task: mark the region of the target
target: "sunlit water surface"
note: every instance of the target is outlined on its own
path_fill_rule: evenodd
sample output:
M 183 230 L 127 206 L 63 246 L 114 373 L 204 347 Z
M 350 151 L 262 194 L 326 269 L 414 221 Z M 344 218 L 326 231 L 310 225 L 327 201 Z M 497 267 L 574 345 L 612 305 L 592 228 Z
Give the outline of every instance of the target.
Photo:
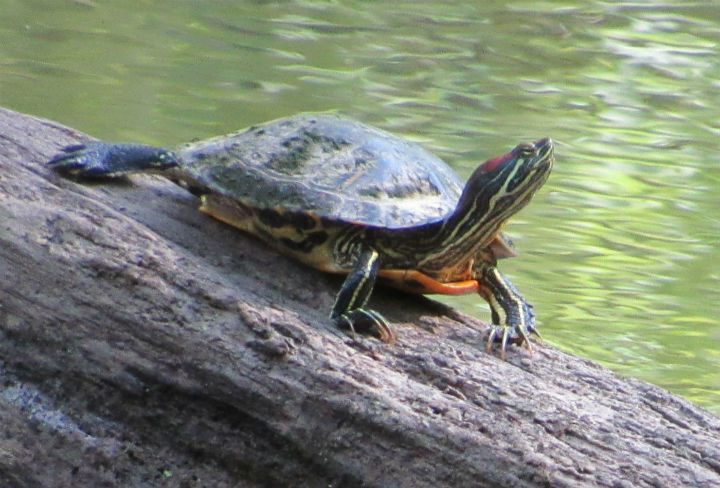
M 519 142 L 551 136 L 558 142 L 556 170 L 532 203 L 506 227 L 522 254 L 501 266 L 536 307 L 545 340 L 602 362 L 619 371 L 662 385 L 720 413 L 720 212 L 720 121 L 717 105 L 720 88 L 720 7 L 717 2 L 568 2 L 280 1 L 74 1 L 6 0 L 0 20 L 0 105 L 61 121 L 101 138 L 167 145 L 229 132 L 241 127 L 301 111 L 335 110 L 416 140 L 448 161 L 465 178 L 478 162 L 505 152 Z M 448 300 L 454 305 L 487 320 L 488 307 L 474 296 Z

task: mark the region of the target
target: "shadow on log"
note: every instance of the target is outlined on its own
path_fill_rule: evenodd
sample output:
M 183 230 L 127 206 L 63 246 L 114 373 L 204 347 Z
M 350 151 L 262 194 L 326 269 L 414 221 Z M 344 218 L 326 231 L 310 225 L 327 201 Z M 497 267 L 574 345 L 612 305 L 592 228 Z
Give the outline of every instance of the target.
M 0 109 L 0 425 L 0 486 L 17 487 L 260 487 L 720 487 L 720 420 L 692 403 L 642 381 L 623 378 L 593 363 L 539 343 L 532 358 L 524 349 L 510 348 L 507 363 L 483 351 L 483 323 L 428 300 L 380 291 L 373 299 L 378 309 L 395 324 L 399 343 L 391 347 L 369 338 L 355 339 L 336 329 L 327 316 L 341 279 L 314 271 L 273 252 L 260 242 L 197 212 L 195 198 L 164 179 L 146 176 L 88 185 L 63 179 L 42 165 L 60 147 L 88 137 L 52 122 Z

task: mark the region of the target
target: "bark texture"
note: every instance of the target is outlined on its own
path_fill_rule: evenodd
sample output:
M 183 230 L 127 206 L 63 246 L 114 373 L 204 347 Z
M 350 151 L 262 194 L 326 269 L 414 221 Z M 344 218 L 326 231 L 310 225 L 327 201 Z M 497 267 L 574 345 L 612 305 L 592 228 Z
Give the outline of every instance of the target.
M 385 291 L 375 293 L 374 305 L 394 323 L 399 342 L 391 347 L 369 338 L 355 339 L 336 329 L 326 317 L 341 278 L 322 274 L 280 256 L 255 239 L 197 212 L 195 198 L 166 180 L 146 176 L 86 185 L 61 178 L 42 165 L 61 146 L 87 139 L 85 135 L 52 122 L 0 109 L 0 426 L 0 486 L 17 487 L 472 487 L 720 487 L 720 419 L 661 388 L 617 375 L 592 362 L 541 344 L 531 358 L 525 350 L 511 347 L 507 362 L 483 351 L 484 323 L 428 300 Z

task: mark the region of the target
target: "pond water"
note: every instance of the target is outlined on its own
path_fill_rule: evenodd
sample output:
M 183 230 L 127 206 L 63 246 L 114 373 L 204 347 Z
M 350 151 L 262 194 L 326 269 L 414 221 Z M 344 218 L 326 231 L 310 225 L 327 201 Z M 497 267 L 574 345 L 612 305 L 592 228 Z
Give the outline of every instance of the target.
M 480 161 L 505 152 L 519 142 L 550 136 L 557 141 L 555 171 L 532 203 L 505 228 L 517 244 L 522 257 L 501 262 L 502 269 L 535 306 L 545 340 L 599 361 L 618 371 L 662 385 L 720 413 L 720 179 L 718 95 L 720 91 L 720 4 L 713 2 L 490 1 L 486 2 L 372 1 L 237 1 L 5 0 L 0 25 L 0 105 L 57 120 L 101 138 L 168 145 L 219 134 L 296 112 L 334 110 L 415 140 L 443 157 L 465 178 Z M 488 320 L 488 306 L 472 296 L 451 299 L 449 303 Z

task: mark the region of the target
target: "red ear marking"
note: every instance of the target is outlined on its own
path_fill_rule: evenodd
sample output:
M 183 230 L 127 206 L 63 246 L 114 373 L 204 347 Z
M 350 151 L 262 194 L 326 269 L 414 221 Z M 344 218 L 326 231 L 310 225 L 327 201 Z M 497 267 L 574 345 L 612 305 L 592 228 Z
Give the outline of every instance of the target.
M 494 170 L 500 166 L 512 157 L 512 152 L 504 155 L 498 156 L 490 159 L 481 165 L 482 172 L 488 172 Z

